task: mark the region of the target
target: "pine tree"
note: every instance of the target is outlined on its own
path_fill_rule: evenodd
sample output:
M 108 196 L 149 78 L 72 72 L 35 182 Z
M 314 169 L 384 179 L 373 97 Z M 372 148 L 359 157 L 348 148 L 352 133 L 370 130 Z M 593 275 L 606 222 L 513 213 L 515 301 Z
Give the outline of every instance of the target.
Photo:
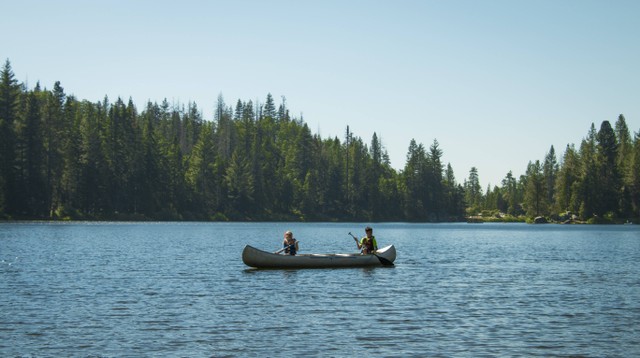
M 47 213 L 45 194 L 44 163 L 45 152 L 42 141 L 43 133 L 41 127 L 41 111 L 42 93 L 38 83 L 34 90 L 24 94 L 21 115 L 16 127 L 17 141 L 17 159 L 16 163 L 17 173 L 17 185 L 21 198 L 15 203 L 18 212 L 32 218 L 45 218 Z
M 368 180 L 367 172 L 370 167 L 369 150 L 360 137 L 353 137 L 348 149 L 350 161 L 350 165 L 348 170 L 349 196 L 349 212 L 352 219 L 357 220 L 370 220 L 371 214 L 371 207 L 368 194 L 370 189 L 370 183 Z
M 517 190 L 517 181 L 510 170 L 502 181 L 502 191 L 503 199 L 506 205 L 506 212 L 511 215 L 516 216 L 520 214 L 520 205 L 519 198 Z
M 17 119 L 18 101 L 20 93 L 20 89 L 8 59 L 7 59 L 0 74 L 0 217 L 7 213 L 10 214 L 15 212 L 17 200 L 17 185 L 15 177 L 16 174 L 14 168 L 16 152 L 15 133 L 15 123 Z
M 616 164 L 618 168 L 621 179 L 620 203 L 619 206 L 620 213 L 623 217 L 627 217 L 631 216 L 633 210 L 632 206 L 633 174 L 632 168 L 633 146 L 633 142 L 624 115 L 620 114 L 615 124 L 615 132 L 618 145 L 618 155 L 616 160 Z
M 406 163 L 403 172 L 402 187 L 404 195 L 404 201 L 405 205 L 404 212 L 405 217 L 410 221 L 422 221 L 426 219 L 424 202 L 426 185 L 424 181 L 426 154 L 423 146 L 412 139 L 409 146 Z
M 105 156 L 105 149 L 103 141 L 104 129 L 102 125 L 101 116 L 102 104 L 95 105 L 85 102 L 81 105 L 80 116 L 79 131 L 81 135 L 81 153 L 80 160 L 82 167 L 82 172 L 79 186 L 81 202 L 80 208 L 83 212 L 91 217 L 98 217 L 110 206 L 111 198 L 108 190 L 109 170 L 107 160 Z
M 62 153 L 61 192 L 61 205 L 65 210 L 65 215 L 76 215 L 82 201 L 81 197 L 82 193 L 80 187 L 83 167 L 81 162 L 82 150 L 82 138 L 79 130 L 81 118 L 79 104 L 73 96 L 67 96 L 64 108 L 64 118 L 63 131 L 66 134 L 62 141 Z
M 53 218 L 58 216 L 58 210 L 63 209 L 61 200 L 62 200 L 61 180 L 63 165 L 63 153 L 62 155 L 63 143 L 62 141 L 65 136 L 65 130 L 64 105 L 66 96 L 63 89 L 59 81 L 54 83 L 54 88 L 52 92 L 46 92 L 47 95 L 44 110 L 44 131 L 45 135 L 44 139 L 46 174 L 46 189 L 47 205 L 49 212 L 49 217 Z
M 599 176 L 596 155 L 596 141 L 597 133 L 595 129 L 595 125 L 592 123 L 587 136 L 582 142 L 580 148 L 579 156 L 581 160 L 581 178 L 580 183 L 577 187 L 580 205 L 580 216 L 584 219 L 591 218 L 597 209 L 598 197 L 599 197 L 597 176 Z
M 263 115 L 265 117 L 270 118 L 274 120 L 277 120 L 274 100 L 270 92 L 269 94 L 268 92 L 264 108 Z
M 581 175 L 580 170 L 581 165 L 580 158 L 578 153 L 573 145 L 567 145 L 563 158 L 562 163 L 559 169 L 555 188 L 556 196 L 555 205 L 558 210 L 567 212 L 578 213 L 580 208 L 580 203 L 578 195 L 577 188 L 580 182 Z
M 215 120 L 217 124 L 216 130 L 215 132 L 217 140 L 218 155 L 224 164 L 230 159 L 235 147 L 235 129 L 233 125 L 232 118 L 230 111 L 226 106 L 222 94 L 219 94 L 217 102 L 215 116 Z
M 443 183 L 443 167 L 441 159 L 444 152 L 440 149 L 438 141 L 434 139 L 432 144 L 429 149 L 428 160 L 428 173 L 429 197 L 430 205 L 428 206 L 430 209 L 430 221 L 441 221 L 445 215 L 443 199 L 444 194 Z
M 170 201 L 163 200 L 161 196 L 167 189 L 167 174 L 163 169 L 161 152 L 156 135 L 155 123 L 157 123 L 157 113 L 152 106 L 148 105 L 146 111 L 139 116 L 140 128 L 139 148 L 135 153 L 135 163 L 139 163 L 134 168 L 134 176 L 136 199 L 135 212 L 150 215 L 154 215 L 161 211 L 169 217 L 175 216 L 175 208 Z M 163 211 L 163 205 L 168 206 Z
M 245 219 L 251 216 L 254 211 L 253 199 L 254 189 L 254 184 L 253 177 L 251 173 L 251 166 L 248 160 L 240 155 L 239 151 L 235 151 L 232 156 L 230 163 L 226 170 L 224 178 L 228 191 L 226 205 L 227 212 L 233 217 L 240 219 Z
M 598 191 L 596 213 L 603 215 L 610 213 L 617 214 L 620 197 L 621 182 L 620 172 L 617 165 L 618 159 L 618 145 L 614 130 L 608 121 L 603 121 L 597 136 L 597 155 L 598 177 L 597 175 Z
M 467 212 L 471 215 L 475 215 L 479 211 L 482 206 L 482 202 L 481 204 L 483 193 L 479 181 L 478 169 L 475 166 L 470 169 L 468 181 L 465 182 L 465 201 L 467 205 Z
M 559 169 L 559 166 L 557 162 L 554 146 L 552 145 L 549 150 L 545 158 L 543 166 L 543 174 L 545 181 L 546 195 L 545 200 L 545 204 L 549 206 L 553 204 L 555 199 L 555 190 L 557 177 Z
M 525 207 L 528 216 L 535 217 L 546 214 L 547 206 L 546 198 L 547 196 L 546 181 L 544 177 L 543 168 L 539 161 L 537 160 L 533 163 L 529 162 L 526 173 L 527 179 L 525 195 Z
M 630 170 L 631 173 L 629 183 L 630 181 L 630 195 L 632 208 L 632 212 L 629 216 L 640 218 L 640 131 L 635 134 L 633 145 L 633 152 L 631 157 Z
M 370 220 L 375 221 L 379 221 L 384 213 L 383 203 L 380 186 L 380 183 L 383 178 L 382 145 L 376 133 L 374 131 L 372 138 L 370 147 L 371 163 L 371 170 L 367 171 L 366 175 L 368 176 L 367 180 L 370 184 L 369 197 L 371 215 Z
M 193 193 L 195 207 L 193 209 L 207 216 L 212 215 L 219 210 L 219 199 L 217 195 L 219 191 L 216 184 L 216 150 L 213 138 L 213 129 L 211 125 L 205 124 L 202 129 L 200 136 L 191 154 L 186 174 L 186 181 Z
M 317 202 L 324 204 L 319 211 L 324 216 L 343 219 L 348 218 L 348 198 L 346 184 L 346 164 L 345 147 L 336 136 L 332 139 L 328 139 L 321 142 L 321 146 L 318 150 L 319 154 L 319 159 L 318 172 L 319 180 L 323 185 L 323 198 Z
M 464 217 L 464 207 L 461 211 L 460 209 L 463 205 L 463 198 L 459 196 L 458 189 L 458 185 L 455 178 L 455 174 L 453 168 L 450 163 L 446 163 L 448 164 L 444 173 L 444 183 L 443 181 L 445 200 L 445 209 L 448 216 L 448 220 L 455 220 Z

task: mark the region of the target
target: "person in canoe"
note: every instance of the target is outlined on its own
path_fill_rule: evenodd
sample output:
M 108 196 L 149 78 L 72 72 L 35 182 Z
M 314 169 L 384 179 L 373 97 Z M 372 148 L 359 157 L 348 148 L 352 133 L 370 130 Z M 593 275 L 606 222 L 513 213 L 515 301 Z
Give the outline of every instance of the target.
M 284 235 L 283 246 L 284 250 L 284 254 L 289 255 L 296 255 L 296 254 L 299 250 L 299 246 L 298 242 L 294 237 L 293 239 L 293 235 L 291 231 L 286 231 Z
M 365 229 L 366 236 L 359 241 L 354 237 L 354 239 L 356 242 L 358 249 L 360 249 L 363 254 L 370 254 L 375 252 L 378 248 L 376 240 L 373 234 L 373 230 L 371 227 L 367 226 Z

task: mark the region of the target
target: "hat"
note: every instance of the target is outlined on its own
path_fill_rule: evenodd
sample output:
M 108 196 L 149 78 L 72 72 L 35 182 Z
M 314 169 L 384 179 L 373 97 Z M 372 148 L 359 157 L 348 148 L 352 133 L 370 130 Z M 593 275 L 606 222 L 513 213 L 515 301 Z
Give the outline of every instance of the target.
M 365 228 L 365 231 L 372 231 L 372 228 L 368 226 Z

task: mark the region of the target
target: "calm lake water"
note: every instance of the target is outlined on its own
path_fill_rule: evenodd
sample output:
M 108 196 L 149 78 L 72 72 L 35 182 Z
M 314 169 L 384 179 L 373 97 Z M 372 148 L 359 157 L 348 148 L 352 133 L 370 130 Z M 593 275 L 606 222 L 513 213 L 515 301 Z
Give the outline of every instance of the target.
M 545 356 L 625 357 L 640 356 L 640 225 L 602 226 L 579 226 L 502 224 L 372 224 L 379 245 L 395 244 L 398 254 L 395 268 L 291 270 L 258 270 L 246 268 L 240 258 L 245 244 L 272 251 L 279 250 L 284 230 L 293 230 L 303 252 L 356 252 L 355 244 L 348 231 L 362 237 L 364 224 L 247 223 L 0 223 L 0 356 L 126 356 L 253 357 L 284 356 L 386 357 L 465 356 Z

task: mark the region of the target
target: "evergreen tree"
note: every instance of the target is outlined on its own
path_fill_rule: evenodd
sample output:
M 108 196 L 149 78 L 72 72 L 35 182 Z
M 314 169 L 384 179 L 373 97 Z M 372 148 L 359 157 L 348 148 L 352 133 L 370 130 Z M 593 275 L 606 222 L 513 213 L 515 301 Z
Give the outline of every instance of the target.
M 204 121 L 202 117 L 202 114 L 195 103 L 189 103 L 187 108 L 187 112 L 183 115 L 181 120 L 182 124 L 181 126 L 183 134 L 182 138 L 183 140 L 183 152 L 190 153 L 199 137 L 200 132 Z
M 620 172 L 617 165 L 618 157 L 618 145 L 614 130 L 608 121 L 603 121 L 597 136 L 597 158 L 596 156 L 598 170 L 597 181 L 598 188 L 597 193 L 597 198 L 596 213 L 603 215 L 609 213 L 617 213 L 620 197 L 621 181 Z
M 82 152 L 82 136 L 79 130 L 81 118 L 79 104 L 73 96 L 67 96 L 64 108 L 64 118 L 63 131 L 65 135 L 61 142 L 62 167 L 60 189 L 62 198 L 61 207 L 65 210 L 63 214 L 67 216 L 71 214 L 78 216 L 77 211 L 82 204 L 82 192 L 80 187 L 82 178 L 82 164 L 81 160 Z
M 370 147 L 371 163 L 371 170 L 367 171 L 366 175 L 368 176 L 367 180 L 370 184 L 369 197 L 371 215 L 370 216 L 370 220 L 375 221 L 380 221 L 384 211 L 380 185 L 383 178 L 383 167 L 382 156 L 383 154 L 382 145 L 376 133 L 374 131 L 372 138 Z
M 621 180 L 621 185 L 619 209 L 622 216 L 627 217 L 631 215 L 633 210 L 632 207 L 633 173 L 632 169 L 633 143 L 624 115 L 620 114 L 615 124 L 615 132 L 618 145 L 618 155 L 616 160 L 616 164 L 618 168 Z
M 322 216 L 344 219 L 348 218 L 348 197 L 346 184 L 346 170 L 345 172 L 347 158 L 344 154 L 346 149 L 337 137 L 323 141 L 320 151 L 319 164 L 319 169 L 318 173 L 320 182 L 324 183 L 322 193 L 323 197 L 319 202 L 324 204 L 321 209 Z
M 216 133 L 218 153 L 219 158 L 224 162 L 228 161 L 231 157 L 235 146 L 235 129 L 232 121 L 232 117 L 228 108 L 226 106 L 222 94 L 219 94 L 216 107 L 215 120 L 217 124 Z
M 82 167 L 81 179 L 79 185 L 81 202 L 80 207 L 84 213 L 94 217 L 99 216 L 110 206 L 111 196 L 108 191 L 109 169 L 107 160 L 105 156 L 104 128 L 101 113 L 102 109 L 101 104 L 96 105 L 86 102 L 81 103 L 79 130 L 81 134 L 81 153 L 80 160 Z
M 545 187 L 546 191 L 545 204 L 551 206 L 554 202 L 555 198 L 555 190 L 557 177 L 559 169 L 559 166 L 557 162 L 554 146 L 552 145 L 549 151 L 545 157 L 545 160 L 543 166 L 543 174 L 545 181 Z
M 402 190 L 404 194 L 404 214 L 408 221 L 425 221 L 427 216 L 425 210 L 426 186 L 425 180 L 426 164 L 426 153 L 422 144 L 417 144 L 413 138 L 410 143 L 407 155 L 407 159 L 402 176 Z
M 502 182 L 502 191 L 503 199 L 505 203 L 506 207 L 506 213 L 515 216 L 521 214 L 520 207 L 519 197 L 517 189 L 517 181 L 510 170 L 505 177 Z
M 188 186 L 187 173 L 189 167 L 185 158 L 185 154 L 182 150 L 177 136 L 174 136 L 172 141 L 164 145 L 161 150 L 163 154 L 163 162 L 162 166 L 167 177 L 167 190 L 161 193 L 161 198 L 164 198 L 165 202 L 171 203 L 167 208 L 166 203 L 164 209 L 173 216 L 178 216 L 185 217 L 184 214 L 194 212 L 202 207 L 193 207 L 191 203 L 196 201 L 194 192 L 192 188 L 196 187 L 195 184 L 201 182 L 194 176 L 191 177 L 192 181 L 192 186 Z M 203 135 L 201 130 L 198 138 Z M 196 174 L 191 171 L 191 175 Z
M 20 89 L 8 59 L 7 59 L 0 73 L 0 218 L 5 213 L 13 213 L 16 208 L 18 200 L 16 187 L 14 166 L 16 149 L 15 138 L 15 124 L 18 114 L 18 101 L 20 93 Z
M 205 216 L 213 215 L 219 208 L 219 198 L 216 196 L 219 191 L 216 185 L 215 175 L 217 170 L 216 165 L 216 150 L 213 138 L 213 127 L 209 124 L 205 124 L 200 132 L 200 136 L 190 156 L 186 173 L 186 181 L 194 195 L 193 196 L 195 206 L 192 208 Z
M 45 135 L 44 139 L 46 174 L 46 195 L 47 205 L 49 212 L 49 217 L 53 217 L 58 215 L 58 210 L 62 209 L 61 194 L 61 180 L 63 164 L 62 141 L 65 136 L 64 119 L 64 105 L 66 96 L 63 89 L 59 81 L 54 84 L 54 88 L 52 92 L 47 92 L 46 100 L 44 110 L 44 131 Z
M 289 113 L 289 111 L 286 106 L 286 100 L 285 96 L 282 96 L 282 103 L 279 105 L 278 110 L 277 116 L 278 122 L 287 122 L 291 120 Z
M 253 162 L 253 152 L 252 147 L 255 140 L 255 116 L 253 104 L 251 101 L 244 103 L 239 100 L 236 106 L 236 112 L 234 119 L 236 126 L 236 130 L 238 134 L 238 144 L 242 150 L 242 154 L 248 158 Z M 256 166 L 252 163 L 253 166 Z
M 171 201 L 163 200 L 162 195 L 168 188 L 167 184 L 168 180 L 166 172 L 163 167 L 161 151 L 158 140 L 156 138 L 157 132 L 155 128 L 158 121 L 158 113 L 153 105 L 148 104 L 146 110 L 140 116 L 140 123 L 139 130 L 140 136 L 139 143 L 140 147 L 135 154 L 135 162 L 139 164 L 134 167 L 134 178 L 136 195 L 134 209 L 135 213 L 155 214 L 162 211 L 164 216 L 170 218 L 175 216 L 175 209 Z M 163 210 L 163 205 L 167 205 L 169 207 Z
M 367 173 L 371 165 L 369 155 L 369 150 L 360 137 L 354 137 L 351 142 L 349 148 L 350 166 L 348 171 L 349 193 L 349 199 L 348 206 L 351 219 L 356 220 L 370 220 L 371 216 L 371 205 L 369 201 L 369 197 L 370 185 L 369 178 Z
M 597 208 L 598 194 L 598 171 L 596 155 L 596 141 L 597 133 L 595 129 L 595 125 L 592 123 L 587 136 L 581 143 L 579 155 L 581 159 L 581 178 L 580 185 L 576 188 L 579 194 L 577 199 L 580 203 L 580 216 L 584 219 L 592 217 Z
M 269 118 L 273 120 L 277 120 L 275 105 L 274 100 L 270 92 L 269 94 L 268 92 L 263 112 L 263 116 Z
M 499 187 L 494 185 L 493 189 L 489 183 L 486 190 L 483 209 L 493 211 L 505 212 L 507 208 L 501 191 Z
M 227 167 L 224 179 L 228 190 L 226 206 L 228 214 L 239 219 L 247 219 L 254 211 L 253 200 L 254 186 L 250 163 L 246 158 L 241 156 L 238 151 L 234 151 L 229 166 Z
M 555 189 L 556 195 L 555 206 L 561 211 L 566 211 L 575 213 L 579 212 L 580 206 L 580 201 L 577 188 L 580 182 L 581 174 L 580 170 L 581 166 L 581 161 L 578 153 L 573 145 L 567 145 L 560 168 L 558 172 Z
M 16 211 L 22 215 L 33 218 L 45 218 L 47 213 L 45 194 L 43 190 L 45 186 L 44 171 L 44 149 L 42 141 L 43 133 L 41 127 L 41 111 L 42 93 L 38 83 L 34 90 L 24 94 L 21 113 L 16 130 L 17 137 L 16 148 L 17 187 L 21 198 L 15 198 Z
M 482 206 L 482 202 L 481 204 L 483 193 L 479 181 L 478 169 L 475 166 L 470 169 L 468 181 L 465 182 L 465 201 L 467 205 L 467 212 L 472 215 L 478 212 Z
M 623 177 L 627 177 L 630 173 L 630 168 L 628 168 L 631 158 L 633 150 L 633 142 L 624 115 L 620 114 L 615 124 L 615 136 L 617 140 L 618 146 L 616 162 L 617 165 L 620 170 Z
M 547 209 L 546 204 L 547 191 L 546 186 L 546 181 L 544 177 L 543 168 L 538 160 L 534 163 L 529 162 L 526 173 L 527 179 L 525 195 L 525 206 L 528 217 L 536 217 L 545 214 Z
M 287 212 L 291 208 L 293 201 L 293 194 L 289 179 L 278 174 L 278 171 L 282 165 L 282 153 L 278 150 L 277 141 L 278 127 L 273 116 L 275 112 L 268 115 L 263 115 L 259 113 L 269 113 L 271 110 L 265 111 L 257 110 L 258 120 L 256 121 L 255 140 L 253 148 L 253 168 L 256 192 L 256 205 L 266 213 L 275 212 L 280 213 Z M 267 102 L 273 102 L 272 98 L 268 95 Z
M 445 201 L 446 205 L 446 211 L 449 216 L 448 220 L 456 221 L 461 219 L 465 216 L 464 195 L 464 190 L 461 186 L 457 184 L 453 168 L 449 162 L 444 175 L 444 187 L 446 199 Z
M 428 206 L 429 210 L 430 221 L 441 221 L 446 215 L 444 208 L 445 206 L 443 202 L 444 198 L 443 177 L 443 166 L 441 160 L 443 153 L 439 146 L 438 140 L 434 140 L 429 149 L 428 160 L 428 176 L 427 180 L 428 184 L 429 202 Z
M 630 169 L 631 167 L 630 173 L 631 172 L 629 181 L 630 183 L 629 195 L 631 200 L 632 210 L 629 216 L 637 218 L 640 218 L 640 131 L 635 134 L 635 138 L 633 144 L 633 152 L 631 158 Z

